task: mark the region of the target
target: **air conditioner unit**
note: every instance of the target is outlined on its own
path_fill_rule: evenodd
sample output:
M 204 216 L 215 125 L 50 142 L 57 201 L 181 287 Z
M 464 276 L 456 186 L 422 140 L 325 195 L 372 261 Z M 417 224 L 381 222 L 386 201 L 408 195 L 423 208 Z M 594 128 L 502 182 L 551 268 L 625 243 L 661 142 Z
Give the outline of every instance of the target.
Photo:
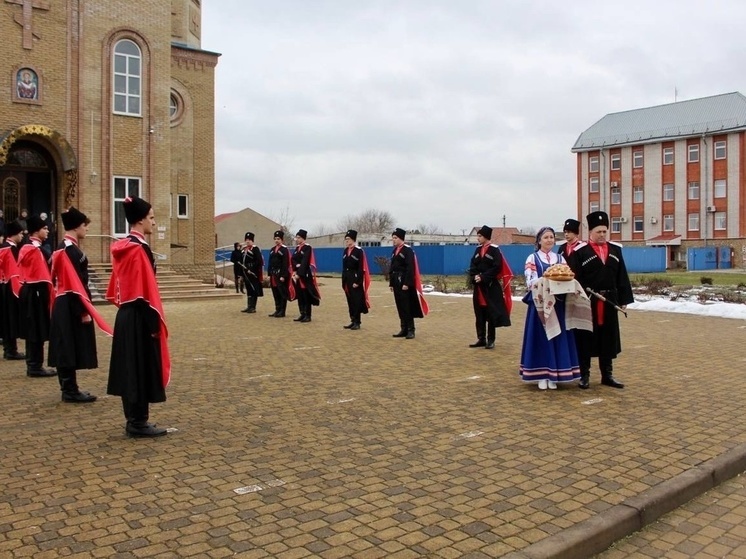
M 650 218 L 650 223 L 653 224 L 657 224 L 658 220 L 655 216 L 654 216 Z
M 717 210 L 716 206 L 712 205 L 713 206 L 707 206 L 707 212 L 711 213 L 715 213 Z
M 614 187 L 618 187 L 618 182 L 616 181 L 611 181 L 610 186 L 614 188 Z
M 626 217 L 620 217 L 619 220 L 622 223 L 626 223 L 628 222 L 628 218 Z

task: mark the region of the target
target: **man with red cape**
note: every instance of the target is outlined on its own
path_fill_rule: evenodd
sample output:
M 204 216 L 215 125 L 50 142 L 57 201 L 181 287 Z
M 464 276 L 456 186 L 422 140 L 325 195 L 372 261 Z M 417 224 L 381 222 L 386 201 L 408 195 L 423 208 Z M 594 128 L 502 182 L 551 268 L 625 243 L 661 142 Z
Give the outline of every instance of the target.
M 306 243 L 307 231 L 301 228 L 297 233 L 295 238 L 296 244 L 295 250 L 291 258 L 293 272 L 292 277 L 297 297 L 300 316 L 293 321 L 305 323 L 312 321 L 312 307 L 320 304 L 321 297 L 316 278 L 316 265 L 312 247 Z
M 0 246 L 0 332 L 3 342 L 3 356 L 5 360 L 25 360 L 25 354 L 18 352 L 17 341 L 19 334 L 19 307 L 18 294 L 20 289 L 17 262 L 20 250 L 20 246 L 23 236 L 23 227 L 16 220 L 7 224 L 4 231 L 5 240 Z
M 510 284 L 512 272 L 508 264 L 497 245 L 491 244 L 492 229 L 485 224 L 477 233 L 478 246 L 473 254 L 468 272 L 473 284 L 473 304 L 476 322 L 477 341 L 469 346 L 473 348 L 483 347 L 487 349 L 495 349 L 496 327 L 507 327 L 511 325 L 510 314 L 512 307 L 512 294 Z
M 170 380 L 170 359 L 167 342 L 168 333 L 156 278 L 155 258 L 145 238 L 155 230 L 156 222 L 151 204 L 140 198 L 132 196 L 123 200 L 124 212 L 131 229 L 128 236 L 114 243 L 111 248 L 113 271 L 105 297 L 119 307 L 115 321 L 107 393 L 121 397 L 126 421 L 126 435 L 133 437 L 156 437 L 165 435 L 167 431 L 149 422 L 149 404 L 166 401 L 165 388 Z
M 51 306 L 54 295 L 50 271 L 51 251 L 43 244 L 49 233 L 48 226 L 38 215 L 32 215 L 27 220 L 27 229 L 29 233 L 29 241 L 20 248 L 18 262 L 19 278 L 21 286 L 19 294 L 20 326 L 19 336 L 26 340 L 26 353 L 27 375 L 32 377 L 57 376 L 56 371 L 44 368 L 44 343 L 49 339 Z
M 91 301 L 91 295 L 88 285 L 88 258 L 78 245 L 86 237 L 90 221 L 85 214 L 71 206 L 61 217 L 65 231 L 65 236 L 52 256 L 52 267 L 51 274 L 56 290 L 51 316 L 48 365 L 56 367 L 63 402 L 72 403 L 89 403 L 97 400 L 96 396 L 79 389 L 77 382 L 77 369 L 97 369 L 98 365 L 94 323 L 106 333 L 112 336 L 112 330 L 96 310 Z
M 390 267 L 390 279 L 389 283 L 390 289 L 393 293 L 400 321 L 400 331 L 392 337 L 411 339 L 415 339 L 415 318 L 422 318 L 428 314 L 429 310 L 423 294 L 418 266 L 415 254 L 411 247 L 404 243 L 406 232 L 400 228 L 396 228 L 392 235 L 393 249 Z
M 345 241 L 346 247 L 343 253 L 342 278 L 342 285 L 346 296 L 351 323 L 343 328 L 351 330 L 359 330 L 361 325 L 361 314 L 367 314 L 370 306 L 368 293 L 371 279 L 365 253 L 356 243 L 357 231 L 350 229 L 345 234 Z

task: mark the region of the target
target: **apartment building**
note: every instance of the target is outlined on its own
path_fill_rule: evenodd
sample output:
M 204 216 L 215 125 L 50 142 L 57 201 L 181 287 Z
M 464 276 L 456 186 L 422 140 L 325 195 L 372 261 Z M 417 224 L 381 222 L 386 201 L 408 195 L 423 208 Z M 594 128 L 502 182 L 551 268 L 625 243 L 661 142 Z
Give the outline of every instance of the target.
M 581 134 L 572 149 L 577 155 L 577 207 L 579 216 L 601 209 L 610 215 L 610 239 L 624 243 L 669 247 L 669 262 L 685 261 L 687 247 L 717 246 L 731 248 L 733 265 L 743 266 L 746 258 L 746 97 L 739 92 L 724 94 L 606 115 Z

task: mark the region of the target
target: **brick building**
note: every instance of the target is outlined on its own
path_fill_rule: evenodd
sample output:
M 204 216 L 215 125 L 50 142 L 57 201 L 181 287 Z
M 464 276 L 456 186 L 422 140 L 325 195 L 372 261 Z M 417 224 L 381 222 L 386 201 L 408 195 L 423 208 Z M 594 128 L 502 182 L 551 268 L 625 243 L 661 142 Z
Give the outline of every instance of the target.
M 746 254 L 746 97 L 736 92 L 606 115 L 581 134 L 572 149 L 577 155 L 577 206 L 580 217 L 597 210 L 608 211 L 611 221 L 610 238 L 624 243 L 669 247 L 669 264 L 686 261 L 686 247 L 725 246 L 732 248 L 734 266 L 744 266 Z
M 64 208 L 75 204 L 93 220 L 84 248 L 92 261 L 108 261 L 108 247 L 112 239 L 128 233 L 121 201 L 129 194 L 138 194 L 153 203 L 158 228 L 150 240 L 153 250 L 163 256 L 165 264 L 195 276 L 212 278 L 214 238 L 214 70 L 220 55 L 200 49 L 201 0 L 158 0 L 140 3 L 121 0 L 4 0 L 0 5 L 0 25 L 4 54 L 0 67 L 0 204 L 7 221 L 16 218 L 23 207 L 32 213 L 48 212 L 57 224 Z

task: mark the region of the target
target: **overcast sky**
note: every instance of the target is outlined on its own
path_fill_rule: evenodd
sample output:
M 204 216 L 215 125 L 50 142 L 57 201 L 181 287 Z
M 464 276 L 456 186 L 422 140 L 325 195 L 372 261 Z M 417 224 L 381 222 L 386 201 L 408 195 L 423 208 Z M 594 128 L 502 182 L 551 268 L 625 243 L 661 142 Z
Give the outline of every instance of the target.
M 431 223 L 452 234 L 486 223 L 522 227 L 561 225 L 565 218 L 576 216 L 576 156 L 569 151 L 579 135 L 607 113 L 673 102 L 676 87 L 679 101 L 745 89 L 746 3 L 742 0 L 632 0 L 625 2 L 530 0 L 202 0 L 202 48 L 222 54 L 216 70 L 216 213 L 249 207 L 273 219 L 289 213 L 295 228 L 333 230 L 342 217 L 369 209 L 388 210 L 403 229 Z

